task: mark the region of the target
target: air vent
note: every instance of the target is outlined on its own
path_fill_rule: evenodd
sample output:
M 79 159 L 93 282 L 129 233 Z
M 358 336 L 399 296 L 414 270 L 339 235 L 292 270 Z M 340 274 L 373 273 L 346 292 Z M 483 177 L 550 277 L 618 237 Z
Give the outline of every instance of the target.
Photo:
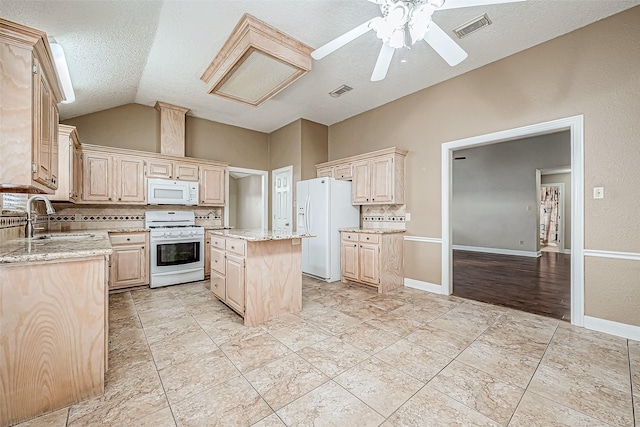
M 335 98 L 339 97 L 345 93 L 349 92 L 349 91 L 353 90 L 353 88 L 346 85 L 342 85 L 333 91 L 329 93 L 329 95 Z
M 486 13 L 465 23 L 458 27 L 453 30 L 457 36 L 461 39 L 487 26 L 492 24 L 492 22 Z

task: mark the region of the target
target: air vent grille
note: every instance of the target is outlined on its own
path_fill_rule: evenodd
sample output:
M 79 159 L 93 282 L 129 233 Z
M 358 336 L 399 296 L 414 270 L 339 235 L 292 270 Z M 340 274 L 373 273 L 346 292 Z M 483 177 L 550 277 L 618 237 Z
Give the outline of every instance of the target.
M 492 22 L 486 13 L 461 25 L 453 30 L 456 35 L 461 39 L 487 26 L 492 24 Z
M 342 85 L 333 91 L 329 93 L 329 95 L 335 98 L 336 98 L 352 90 L 353 90 L 353 88 L 347 85 Z

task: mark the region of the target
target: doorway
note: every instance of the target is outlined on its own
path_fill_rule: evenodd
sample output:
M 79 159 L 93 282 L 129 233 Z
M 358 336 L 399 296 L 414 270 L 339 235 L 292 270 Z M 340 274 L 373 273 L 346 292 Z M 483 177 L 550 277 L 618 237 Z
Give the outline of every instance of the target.
M 453 236 L 451 216 L 452 212 L 452 166 L 454 151 L 466 148 L 476 147 L 564 131 L 569 131 L 570 137 L 571 164 L 572 168 L 571 181 L 571 191 L 573 203 L 571 207 L 573 221 L 572 222 L 571 244 L 572 252 L 570 263 L 571 286 L 570 291 L 571 323 L 580 326 L 584 323 L 584 275 L 583 271 L 584 233 L 583 214 L 584 210 L 583 143 L 583 136 L 584 120 L 583 116 L 576 116 L 552 121 L 465 139 L 442 144 L 442 294 L 452 294 L 453 290 Z
M 268 229 L 268 172 L 266 171 L 233 167 L 229 167 L 227 174 L 227 193 L 229 196 L 226 201 L 224 213 L 224 221 L 225 227 L 231 227 L 239 229 Z

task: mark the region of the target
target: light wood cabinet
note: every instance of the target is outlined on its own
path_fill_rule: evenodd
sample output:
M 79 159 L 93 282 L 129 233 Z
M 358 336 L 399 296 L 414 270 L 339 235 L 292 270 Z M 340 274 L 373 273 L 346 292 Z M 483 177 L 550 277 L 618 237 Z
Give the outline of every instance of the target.
M 48 198 L 53 201 L 77 201 L 82 193 L 81 188 L 81 182 L 82 178 L 81 173 L 81 147 L 75 126 L 59 125 L 57 149 L 58 157 L 58 187 L 55 193 Z
M 108 332 L 105 327 L 108 323 L 105 256 L 59 260 L 0 264 L 0 300 L 2 304 L 0 319 L 0 341 L 2 345 L 0 356 L 0 370 L 2 377 L 2 391 L 0 395 L 0 426 L 8 426 L 101 395 L 104 391 L 104 377 L 106 366 Z
M 82 175 L 83 190 L 81 196 L 82 202 L 101 203 L 146 204 L 145 158 L 129 155 L 117 155 L 107 151 L 95 151 L 84 148 L 82 156 L 83 160 Z
M 302 307 L 301 262 L 301 239 L 292 239 L 257 241 L 247 241 L 235 238 L 211 235 L 211 266 L 210 277 L 212 293 L 220 300 L 243 317 L 245 326 L 254 326 L 286 313 L 298 313 Z
M 211 238 L 210 233 L 205 231 L 204 252 L 204 278 L 206 279 L 210 278 L 211 266 Z
M 376 287 L 379 293 L 383 293 L 404 285 L 403 254 L 403 232 L 390 232 L 382 234 L 367 232 L 341 232 L 341 274 L 343 282 L 351 281 Z
M 27 192 L 53 194 L 58 182 L 58 104 L 63 97 L 53 63 L 47 36 L 44 32 L 5 20 L 0 18 L 0 76 L 2 83 L 2 96 L 0 96 L 0 150 L 3 156 L 0 172 L 0 188 L 9 191 L 20 189 Z
M 158 178 L 191 181 L 198 181 L 199 176 L 198 172 L 199 168 L 198 164 L 192 163 L 171 161 L 169 160 L 151 158 L 147 160 L 147 178 Z
M 318 177 L 325 176 L 330 176 L 337 179 L 352 180 L 352 204 L 357 205 L 404 204 L 405 180 L 405 167 L 407 151 L 393 147 L 391 148 L 324 163 L 316 165 Z
M 109 236 L 113 250 L 110 260 L 110 282 L 109 286 L 110 290 L 119 289 L 149 284 L 149 234 L 146 232 L 136 232 L 132 233 L 110 233 Z
M 224 244 L 220 244 L 220 238 L 212 237 L 212 241 L 217 244 L 213 245 L 210 240 L 211 264 L 211 289 L 214 294 L 239 314 L 244 316 L 245 310 L 245 259 L 244 254 L 245 242 L 235 239 L 223 239 Z
M 404 156 L 394 155 L 385 155 L 362 161 L 354 162 L 353 167 L 352 203 L 361 205 L 370 204 L 400 204 L 404 203 Z M 396 179 L 400 174 L 403 179 Z
M 220 166 L 202 165 L 200 168 L 199 190 L 200 206 L 224 206 L 225 202 L 225 182 L 226 168 Z

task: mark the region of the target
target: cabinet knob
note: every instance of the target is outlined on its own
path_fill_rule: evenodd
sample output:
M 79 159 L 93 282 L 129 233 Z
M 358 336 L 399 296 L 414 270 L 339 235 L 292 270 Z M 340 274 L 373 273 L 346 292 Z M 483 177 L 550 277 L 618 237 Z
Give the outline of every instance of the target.
M 217 282 L 214 286 L 215 287 L 217 288 L 218 286 Z
M 369 240 L 369 237 L 367 237 L 366 240 Z
M 141 249 L 145 249 L 145 246 L 142 246 Z
M 172 178 L 171 174 L 170 176 L 169 174 L 169 178 Z
M 111 201 L 112 199 L 113 198 L 109 197 L 108 200 Z
M 231 249 L 235 249 L 235 246 L 231 246 Z
M 121 199 L 123 198 L 118 198 L 119 201 L 123 200 Z
M 125 240 L 129 241 L 132 239 L 128 238 Z

